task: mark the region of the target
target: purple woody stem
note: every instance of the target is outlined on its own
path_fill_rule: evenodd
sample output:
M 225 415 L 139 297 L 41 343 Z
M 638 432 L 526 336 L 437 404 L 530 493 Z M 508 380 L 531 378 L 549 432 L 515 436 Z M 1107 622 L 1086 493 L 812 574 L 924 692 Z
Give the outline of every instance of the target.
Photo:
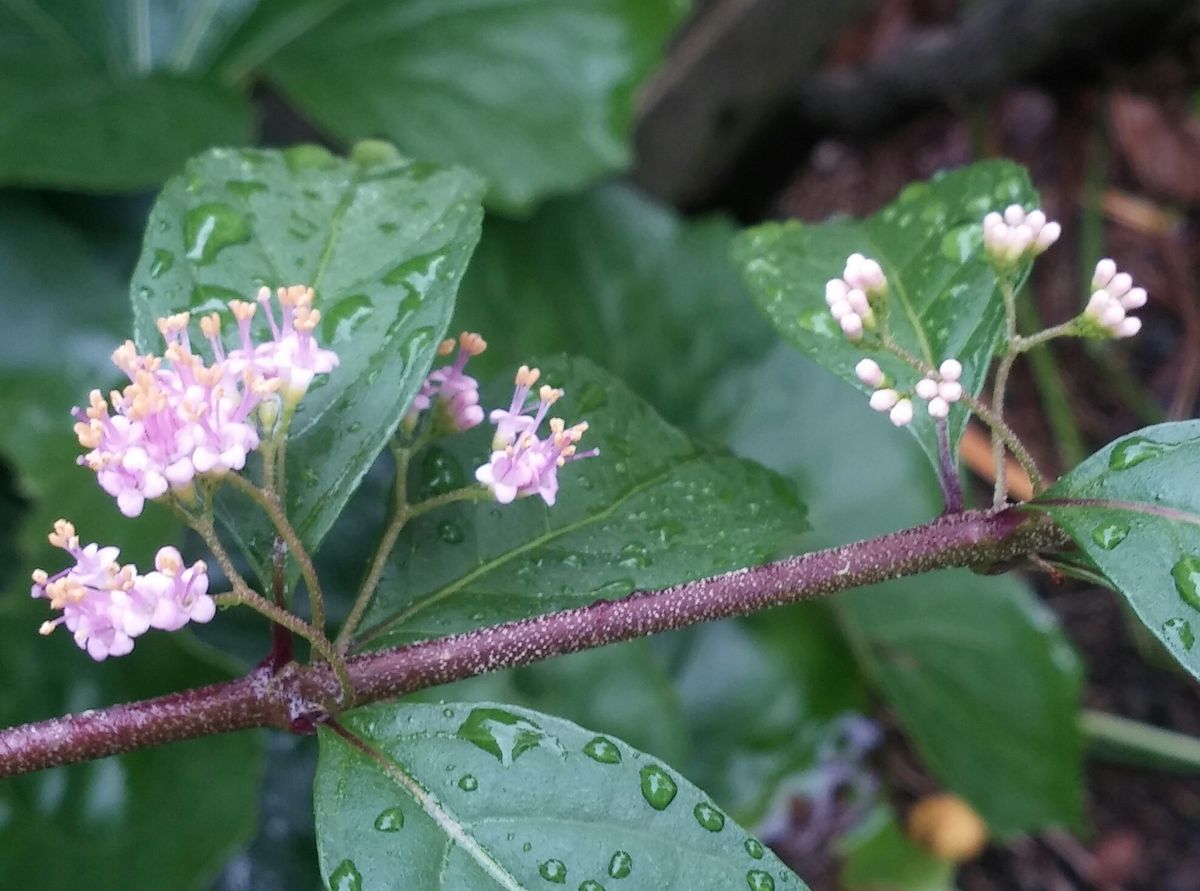
M 900 532 L 655 591 L 638 591 L 620 600 L 607 601 L 393 649 L 369 652 L 346 663 L 356 702 L 364 704 L 469 677 L 655 633 L 817 597 L 890 579 L 944 568 L 1011 561 L 1027 554 L 1062 548 L 1070 539 L 1046 519 L 1011 509 L 949 513 L 929 523 Z M 327 664 L 291 665 L 273 676 L 264 668 L 231 682 L 0 731 L 0 777 L 93 759 L 164 743 L 253 727 L 275 727 L 307 733 L 337 710 L 339 683 Z
M 954 513 L 963 511 L 965 506 L 963 490 L 956 462 L 949 444 L 948 423 L 947 418 L 939 418 L 936 423 L 939 452 L 939 461 L 938 476 L 942 491 L 946 513 Z

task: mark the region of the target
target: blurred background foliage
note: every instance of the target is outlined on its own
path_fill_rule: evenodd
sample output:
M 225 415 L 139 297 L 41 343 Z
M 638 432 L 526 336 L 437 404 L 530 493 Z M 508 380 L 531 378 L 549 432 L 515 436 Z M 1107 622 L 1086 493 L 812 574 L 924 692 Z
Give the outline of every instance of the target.
M 613 372 L 683 431 L 784 474 L 807 504 L 812 530 L 781 550 L 810 550 L 924 521 L 940 509 L 935 483 L 917 445 L 876 418 L 849 390 L 781 343 L 753 305 L 727 255 L 738 225 L 769 217 L 872 213 L 910 180 L 987 155 L 1011 155 L 1029 165 L 1048 209 L 1078 232 L 1034 280 L 1035 312 L 1065 318 L 1098 255 L 1118 253 L 1156 298 L 1145 335 L 1114 358 L 1074 347 L 1034 355 L 1015 405 L 1016 423 L 1048 466 L 1061 470 L 1141 420 L 1193 416 L 1200 377 L 1194 212 L 1200 200 L 1200 123 L 1192 112 L 1200 29 L 1194 9 L 1161 0 L 749 0 L 468 0 L 211 0 L 111 4 L 26 0 L 0 5 L 0 291 L 7 333 L 0 355 L 0 568 L 1 723 L 12 724 L 206 683 L 261 659 L 267 632 L 251 617 L 226 615 L 199 635 L 147 641 L 132 658 L 93 666 L 63 636 L 37 637 L 42 610 L 27 597 L 29 569 L 54 561 L 43 536 L 56 516 L 76 517 L 84 536 L 121 544 L 125 559 L 142 560 L 177 530 L 164 513 L 124 522 L 75 457 L 67 410 L 113 374 L 107 355 L 132 329 L 127 290 L 155 189 L 209 146 L 321 144 L 340 151 L 361 138 L 385 138 L 413 157 L 463 164 L 487 179 L 489 216 L 460 291 L 454 326 L 480 329 L 491 342 L 480 376 L 536 354 L 581 354 Z M 616 736 L 673 764 L 736 818 L 759 830 L 813 888 L 1157 887 L 1194 888 L 1200 874 L 1193 832 L 1200 817 L 1197 782 L 1083 763 L 1082 703 L 1197 733 L 1196 686 L 1160 664 L 1108 593 L 1072 586 L 1036 593 L 1025 581 L 953 571 L 588 653 L 427 692 L 425 699 L 497 699 L 544 710 Z M 115 888 L 297 889 L 318 887 L 311 808 L 314 742 L 262 732 L 202 740 L 0 783 L 0 887 Z M 962 874 L 906 837 L 900 816 L 912 801 L 941 788 L 961 794 L 988 822 L 998 844 Z M 387 468 L 375 468 L 318 554 L 343 609 L 382 514 Z

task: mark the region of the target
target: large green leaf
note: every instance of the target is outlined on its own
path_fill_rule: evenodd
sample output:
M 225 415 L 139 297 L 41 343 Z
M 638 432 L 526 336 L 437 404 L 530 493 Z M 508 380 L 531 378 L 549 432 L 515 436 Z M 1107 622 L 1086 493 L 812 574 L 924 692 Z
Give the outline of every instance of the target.
M 509 211 L 526 208 L 545 194 L 569 191 L 629 163 L 634 90 L 656 60 L 665 39 L 687 6 L 678 0 L 355 0 L 351 3 L 274 1 L 265 3 L 249 23 L 226 67 L 237 74 L 264 62 L 265 72 L 306 113 L 345 141 L 383 135 L 416 157 L 460 163 L 482 173 L 491 183 L 490 201 Z
M 463 170 L 408 162 L 381 144 L 363 144 L 343 161 L 314 146 L 301 146 L 284 151 L 214 150 L 190 162 L 183 174 L 169 182 L 152 210 L 145 243 L 131 287 L 139 345 L 159 349 L 155 318 L 170 312 L 223 310 L 229 298 L 251 299 L 260 285 L 312 284 L 322 314 L 321 341 L 337 350 L 342 364 L 307 395 L 295 417 L 289 440 L 288 507 L 293 522 L 308 546 L 316 546 L 396 427 L 427 370 L 450 317 L 459 280 L 479 234 L 481 185 Z M 233 521 L 254 554 L 266 554 L 269 531 L 253 514 Z
M 605 186 L 579 196 L 549 201 L 528 221 L 490 219 L 463 282 L 455 320 L 460 326 L 483 332 L 490 344 L 479 365 L 490 369 L 564 349 L 591 359 L 613 372 L 674 423 L 688 429 L 720 374 L 756 355 L 773 336 L 768 322 L 748 310 L 748 294 L 728 256 L 734 225 L 720 217 L 686 220 L 627 186 Z
M 1043 493 L 1030 507 L 1047 513 L 1070 534 L 1084 554 L 1127 599 L 1138 616 L 1187 670 L 1200 678 L 1200 648 L 1196 648 L 1196 636 L 1200 631 L 1200 420 L 1151 426 L 1109 444 Z
M 156 184 L 178 170 L 187 157 L 212 145 L 242 143 L 250 138 L 251 114 L 247 98 L 213 78 L 210 68 L 214 53 L 245 16 L 249 4 L 243 0 L 190 0 L 169 4 L 82 4 L 68 0 L 24 0 L 0 5 L 0 182 L 105 190 L 133 189 Z
M 897 713 L 926 763 L 943 783 L 970 801 L 996 832 L 1005 835 L 1052 825 L 1077 825 L 1081 811 L 1081 741 L 1078 726 L 1079 664 L 1049 614 L 1017 579 L 984 577 L 957 570 L 899 580 L 840 596 L 831 602 L 868 675 Z M 933 516 L 940 508 L 937 488 L 920 453 L 903 434 L 883 422 L 847 388 L 783 347 L 768 357 L 758 372 L 731 379 L 714 403 L 740 400 L 743 412 L 727 428 L 734 450 L 796 477 L 810 507 L 818 545 L 834 545 L 904 527 Z M 742 394 L 755 391 L 756 401 L 747 405 Z
M 767 850 L 715 807 L 707 795 L 665 766 L 624 743 L 541 713 L 495 704 L 382 705 L 360 710 L 346 718 L 349 729 L 383 752 L 384 766 L 327 729 L 322 731 L 315 799 L 322 873 L 332 888 L 510 889 L 543 889 L 560 885 L 592 891 L 599 889 L 801 889 L 805 885 Z
M 567 390 L 555 410 L 568 419 L 586 418 L 591 425 L 582 446 L 599 446 L 600 457 L 571 464 L 561 472 L 559 502 L 551 509 L 533 497 L 511 504 L 453 505 L 425 515 L 405 529 L 364 625 L 372 645 L 396 644 L 625 595 L 638 588 L 656 588 L 764 561 L 806 527 L 803 508 L 780 477 L 750 462 L 705 452 L 664 422 L 614 378 L 582 359 L 562 359 L 542 364 L 544 379 Z M 475 467 L 487 458 L 491 429 L 484 425 L 432 449 L 415 465 L 409 491 L 428 493 L 471 481 Z M 513 378 L 506 375 L 484 390 L 484 405 L 507 404 Z
M 6 271 L 0 286 L 0 311 L 8 321 L 9 346 L 0 356 L 0 381 L 7 422 L 0 434 L 0 455 L 8 464 L 26 504 L 17 540 L 19 563 L 0 583 L 0 673 L 7 679 L 0 705 L 0 726 L 47 718 L 223 679 L 228 673 L 181 635 L 146 634 L 130 656 L 96 665 L 63 633 L 39 638 L 36 628 L 48 615 L 44 602 L 29 598 L 28 572 L 36 566 L 57 570 L 65 556 L 45 541 L 53 520 L 63 515 L 76 521 L 84 538 L 121 546 L 123 559 L 145 566 L 157 547 L 177 541 L 178 525 L 163 513 L 150 510 L 135 523 L 119 516 L 112 500 L 74 460 L 78 452 L 68 409 L 94 387 L 111 383 L 115 370 L 106 362 L 115 334 L 128 325 L 123 288 L 75 233 L 28 202 L 0 201 L 0 263 Z M 262 751 L 255 735 L 241 734 L 188 743 L 0 782 L 0 888 L 34 885 L 52 891 L 79 888 L 80 876 L 123 889 L 203 888 L 231 850 L 253 826 Z M 169 822 L 161 814 L 177 811 Z
M 735 256 L 756 300 L 782 334 L 810 358 L 865 393 L 870 391 L 855 378 L 854 367 L 868 350 L 847 340 L 830 314 L 824 298 L 825 282 L 841 275 L 846 258 L 853 252 L 862 252 L 880 262 L 889 280 L 889 319 L 895 341 L 933 367 L 953 356 L 965 366 L 962 381 L 966 390 L 977 394 L 985 383 L 988 367 L 1003 333 L 1003 306 L 992 270 L 983 252 L 981 222 L 986 212 L 1015 203 L 1032 206 L 1038 201 L 1023 168 L 1008 162 L 988 161 L 908 186 L 889 207 L 862 221 L 837 218 L 823 224 L 769 223 L 747 231 L 735 244 Z M 933 463 L 938 464 L 936 427 L 925 411 L 919 410 L 910 428 Z M 870 353 L 905 389 L 920 377 L 888 353 Z M 950 418 L 951 443 L 956 445 L 965 428 L 968 413 L 962 404 L 954 406 Z

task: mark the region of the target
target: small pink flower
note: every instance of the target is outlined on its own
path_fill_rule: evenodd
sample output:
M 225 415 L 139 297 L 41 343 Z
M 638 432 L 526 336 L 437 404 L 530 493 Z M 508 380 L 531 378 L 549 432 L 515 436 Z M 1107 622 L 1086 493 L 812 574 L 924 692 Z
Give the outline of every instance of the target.
M 174 547 L 159 550 L 158 571 L 139 577 L 134 567 L 117 564 L 119 549 L 91 544 L 81 547 L 73 525 L 60 519 L 49 537 L 50 543 L 63 549 L 75 560 L 75 565 L 50 577 L 43 569 L 33 572 L 32 597 L 49 600 L 51 608 L 62 611 L 60 617 L 42 624 L 41 634 L 48 634 L 63 624 L 72 634 L 77 645 L 97 661 L 127 654 L 133 649 L 134 639 L 153 627 L 176 631 L 189 621 L 207 622 L 215 615 L 215 603 L 207 594 L 207 576 L 203 562 L 185 570 Z
M 484 414 L 479 404 L 478 384 L 475 378 L 465 373 L 464 369 L 469 359 L 485 351 L 487 344 L 480 335 L 470 332 L 463 332 L 458 339 L 458 354 L 451 365 L 434 370 L 427 376 L 413 402 L 405 422 L 408 429 L 415 426 L 421 413 L 432 408 L 436 410 L 435 424 L 454 432 L 461 432 L 472 428 L 483 422 Z M 454 349 L 456 341 L 448 339 L 439 344 L 437 353 L 447 357 Z

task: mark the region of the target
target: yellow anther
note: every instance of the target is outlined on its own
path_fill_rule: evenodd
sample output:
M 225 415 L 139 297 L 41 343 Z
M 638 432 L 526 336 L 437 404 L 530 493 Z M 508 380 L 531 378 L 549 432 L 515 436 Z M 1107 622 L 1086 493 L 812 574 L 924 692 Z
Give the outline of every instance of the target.
M 537 382 L 540 377 L 540 370 L 536 368 L 531 368 L 523 365 L 519 369 L 516 375 L 515 382 L 517 386 L 531 387 Z
M 201 332 L 206 338 L 210 339 L 219 338 L 221 329 L 221 322 L 220 315 L 215 312 L 200 318 L 200 324 Z
M 549 426 L 552 433 L 557 436 L 562 433 L 565 427 L 565 421 L 559 417 L 552 417 L 549 422 Z
M 53 632 L 57 626 L 55 622 L 49 621 L 45 621 L 39 628 L 39 634 L 43 636 L 47 636 L 53 633 Z
M 270 300 L 271 296 L 271 289 L 265 285 L 259 288 L 257 295 L 257 301 L 262 302 L 266 302 Z M 282 292 L 283 288 L 279 288 L 280 292 Z
M 541 401 L 548 404 L 552 404 L 558 400 L 563 394 L 563 390 L 554 388 L 544 384 L 539 390 L 539 397 Z
M 452 338 L 448 338 L 439 343 L 437 350 L 437 355 L 445 357 L 450 355 L 454 350 L 455 346 L 455 342 Z
M 231 300 L 228 305 L 232 313 L 237 321 L 242 322 L 251 320 L 254 316 L 257 310 L 257 304 L 250 302 L 238 300 Z M 263 288 L 260 292 L 260 296 L 265 290 L 268 300 L 270 295 L 269 289 Z
M 45 570 L 39 569 L 35 569 L 32 574 L 32 581 L 39 586 L 44 586 L 48 580 L 48 574 Z
M 470 356 L 477 356 L 486 350 L 487 343 L 479 334 L 472 332 L 465 331 L 460 334 L 459 343 L 462 349 L 466 351 Z
M 80 421 L 74 425 L 74 431 L 80 444 L 83 448 L 92 449 L 98 448 L 102 440 L 102 425 L 97 421 L 84 422 Z
M 60 518 L 54 522 L 53 530 L 48 537 L 49 542 L 52 546 L 60 548 L 69 548 L 73 543 L 77 545 L 78 541 L 75 527 L 69 521 Z
M 183 565 L 176 552 L 164 548 L 157 554 L 155 562 L 156 569 L 160 572 L 169 577 L 174 577 L 183 569 Z

